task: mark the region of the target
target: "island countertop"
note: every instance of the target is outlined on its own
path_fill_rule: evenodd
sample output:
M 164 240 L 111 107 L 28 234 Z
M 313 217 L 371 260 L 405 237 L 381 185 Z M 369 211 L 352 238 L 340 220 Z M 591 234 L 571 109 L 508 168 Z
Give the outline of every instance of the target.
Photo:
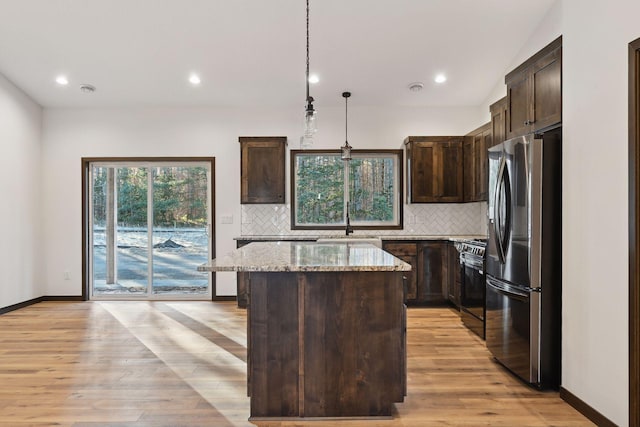
M 345 243 L 285 242 L 255 242 L 235 250 L 228 254 L 212 260 L 198 267 L 198 271 L 272 272 L 330 272 L 353 271 L 410 271 L 412 266 L 373 245 L 358 243 L 354 244 Z

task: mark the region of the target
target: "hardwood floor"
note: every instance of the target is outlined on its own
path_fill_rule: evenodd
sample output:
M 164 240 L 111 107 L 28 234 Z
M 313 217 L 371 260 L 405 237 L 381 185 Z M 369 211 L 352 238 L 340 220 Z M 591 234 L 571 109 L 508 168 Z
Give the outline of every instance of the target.
M 246 314 L 233 303 L 189 302 L 127 302 L 41 303 L 0 316 L 0 426 L 249 426 L 249 400 L 246 396 Z M 552 392 L 537 392 L 521 384 L 492 360 L 482 341 L 464 328 L 455 313 L 448 309 L 413 308 L 408 310 L 408 395 L 404 403 L 396 405 L 397 412 L 392 421 L 298 421 L 253 423 L 261 427 L 330 426 L 585 426 L 592 424 Z

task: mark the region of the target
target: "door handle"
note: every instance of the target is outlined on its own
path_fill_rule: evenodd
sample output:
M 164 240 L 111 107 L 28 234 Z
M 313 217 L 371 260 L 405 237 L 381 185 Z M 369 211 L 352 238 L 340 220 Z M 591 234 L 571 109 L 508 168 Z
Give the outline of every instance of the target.
M 500 204 L 502 203 L 501 190 L 500 192 L 504 179 L 504 169 L 506 166 L 506 161 L 504 157 L 502 157 L 498 172 L 498 181 L 497 179 L 494 200 L 494 216 L 495 220 L 494 231 L 494 236 L 498 250 L 499 261 L 504 264 L 505 260 L 505 255 L 503 245 L 503 237 L 500 228 L 502 218 L 500 214 Z

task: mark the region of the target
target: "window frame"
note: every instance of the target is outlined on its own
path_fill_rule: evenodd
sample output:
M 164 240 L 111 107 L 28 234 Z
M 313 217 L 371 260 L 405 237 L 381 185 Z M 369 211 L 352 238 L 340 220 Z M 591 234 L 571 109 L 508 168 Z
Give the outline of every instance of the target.
M 351 222 L 351 228 L 355 230 L 398 230 L 403 229 L 403 206 L 404 176 L 403 172 L 404 156 L 404 150 L 400 149 L 358 149 L 352 151 L 352 155 L 360 156 L 369 154 L 375 156 L 387 154 L 394 155 L 397 159 L 397 166 L 395 173 L 397 177 L 395 198 L 398 208 L 396 224 L 363 225 Z M 297 201 L 296 203 L 296 160 L 298 155 L 304 155 L 315 154 L 340 155 L 342 150 L 326 149 L 315 149 L 311 150 L 290 150 L 290 172 L 291 221 L 290 226 L 292 230 L 344 230 L 347 224 L 327 225 L 298 225 L 296 222 Z

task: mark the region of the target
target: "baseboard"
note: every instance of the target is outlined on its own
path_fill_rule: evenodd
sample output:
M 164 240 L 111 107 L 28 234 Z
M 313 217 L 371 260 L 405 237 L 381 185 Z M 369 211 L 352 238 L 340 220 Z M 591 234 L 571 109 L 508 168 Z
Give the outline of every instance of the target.
M 213 298 L 212 296 L 212 301 L 236 301 L 238 297 L 234 296 L 214 296 Z
M 598 426 L 601 427 L 617 427 L 617 425 L 572 393 L 563 387 L 560 387 L 560 397 L 566 402 L 590 420 Z
M 82 296 L 42 296 L 37 298 L 36 298 L 19 303 L 11 305 L 6 307 L 0 308 L 0 315 L 23 308 L 42 302 L 47 301 L 82 301 L 84 300 Z
M 0 315 L 26 307 L 44 301 L 44 297 L 39 297 L 30 300 L 15 304 L 6 307 L 0 308 Z
M 85 299 L 81 296 L 44 296 L 42 301 L 72 301 L 76 302 L 81 301 L 85 301 Z

